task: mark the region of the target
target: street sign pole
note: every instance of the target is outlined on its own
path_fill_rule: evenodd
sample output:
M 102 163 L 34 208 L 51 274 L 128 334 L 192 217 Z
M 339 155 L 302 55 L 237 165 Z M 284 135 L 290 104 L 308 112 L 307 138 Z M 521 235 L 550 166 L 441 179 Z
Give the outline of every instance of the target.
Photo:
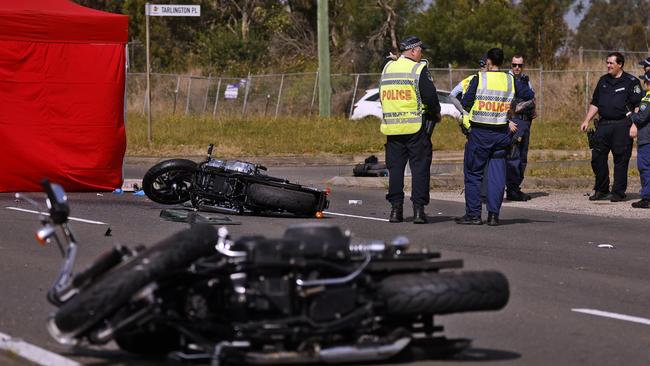
M 150 36 L 149 13 L 149 8 L 150 4 L 146 2 L 145 7 L 146 35 L 146 103 L 147 125 L 147 140 L 150 145 L 152 142 L 152 137 L 151 114 L 151 95 L 150 72 Z

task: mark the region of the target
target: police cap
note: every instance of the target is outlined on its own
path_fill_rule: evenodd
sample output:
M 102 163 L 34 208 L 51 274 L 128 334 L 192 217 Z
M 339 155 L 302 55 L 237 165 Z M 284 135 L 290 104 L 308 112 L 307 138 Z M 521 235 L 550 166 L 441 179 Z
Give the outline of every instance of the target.
M 640 61 L 639 62 L 638 64 L 644 67 L 649 67 L 650 65 L 650 57 L 647 57 L 647 58 Z
M 649 71 L 644 74 L 639 76 L 640 79 L 647 82 L 650 82 L 650 71 Z
M 424 43 L 417 37 L 413 35 L 412 35 L 405 38 L 399 43 L 399 47 L 400 51 L 404 51 L 412 49 L 419 46 L 423 49 L 427 49 L 430 47 Z

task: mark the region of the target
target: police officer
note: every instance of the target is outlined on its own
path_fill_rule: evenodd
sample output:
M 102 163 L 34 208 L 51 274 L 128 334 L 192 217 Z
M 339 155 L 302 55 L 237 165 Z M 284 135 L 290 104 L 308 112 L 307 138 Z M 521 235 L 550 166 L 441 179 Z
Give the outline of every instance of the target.
M 413 221 L 416 225 L 428 222 L 423 208 L 429 203 L 430 167 L 432 159 L 432 149 L 431 136 L 435 122 L 440 121 L 440 107 L 436 89 L 429 74 L 426 61 L 422 60 L 422 51 L 428 47 L 417 36 L 409 36 L 399 43 L 401 54 L 396 60 L 388 60 L 383 68 L 380 84 L 380 95 L 383 115 L 380 131 L 388 137 L 385 147 L 386 163 L 389 174 L 389 188 L 386 198 L 391 205 L 390 222 L 403 222 L 404 171 L 408 161 L 412 175 L 412 185 Z
M 639 105 L 642 95 L 639 80 L 635 77 L 623 71 L 624 57 L 620 52 L 613 52 L 608 55 L 606 60 L 608 73 L 600 78 L 594 91 L 591 103 L 584 119 L 580 127 L 583 132 L 587 131 L 590 120 L 598 113 L 600 118 L 595 124 L 596 128 L 592 150 L 591 166 L 595 176 L 594 194 L 590 196 L 588 200 L 609 200 L 613 202 L 618 202 L 624 200 L 626 196 L 628 166 L 632 150 L 633 140 L 637 133 L 637 129 L 626 117 L 627 113 L 633 111 Z M 610 190 L 608 158 L 611 149 L 614 162 L 614 181 Z
M 641 102 L 638 113 L 631 114 L 630 119 L 638 129 L 637 146 L 637 165 L 640 173 L 641 187 L 641 200 L 636 202 L 632 203 L 632 207 L 650 209 L 650 63 L 648 61 L 647 72 L 639 77 L 643 82 L 643 87 L 646 93 Z
M 512 120 L 517 124 L 517 130 L 514 134 L 513 139 L 513 144 L 506 160 L 506 199 L 512 201 L 528 201 L 532 196 L 521 191 L 521 183 L 523 182 L 525 170 L 527 165 L 527 159 L 529 144 L 531 124 L 535 114 L 534 107 L 534 102 L 530 102 L 527 107 L 523 108 L 518 112 L 514 113 Z M 512 57 L 509 74 L 513 76 L 515 80 L 515 85 L 518 90 L 524 90 L 524 85 L 520 84 L 527 84 L 527 88 L 530 92 L 527 98 L 533 99 L 535 95 L 528 76 L 523 72 L 524 66 L 524 59 L 522 55 L 517 54 Z M 515 104 L 519 104 L 519 100 L 515 97 Z
M 488 163 L 487 177 L 488 181 L 487 201 L 488 215 L 488 225 L 494 226 L 499 224 L 499 214 L 505 188 L 506 169 L 505 164 L 506 150 L 511 142 L 511 132 L 515 132 L 517 128 L 514 123 L 508 121 L 508 112 L 515 95 L 520 96 L 520 91 L 516 90 L 514 79 L 511 75 L 499 71 L 499 67 L 503 63 L 504 57 L 503 50 L 499 48 L 491 48 L 487 54 L 487 72 L 481 72 L 471 81 L 468 89 L 462 99 L 462 105 L 469 112 L 471 127 L 468 140 L 465 147 L 464 164 L 465 198 L 465 215 L 455 219 L 456 223 L 482 225 L 480 191 L 485 167 Z

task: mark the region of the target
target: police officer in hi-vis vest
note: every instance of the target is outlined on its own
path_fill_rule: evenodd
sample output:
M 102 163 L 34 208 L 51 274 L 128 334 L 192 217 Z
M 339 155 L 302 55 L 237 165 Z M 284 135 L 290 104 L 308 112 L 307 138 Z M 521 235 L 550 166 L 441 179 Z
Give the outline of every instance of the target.
M 511 143 L 511 132 L 515 132 L 517 128 L 515 124 L 508 119 L 508 113 L 515 95 L 525 100 L 523 90 L 516 90 L 513 76 L 499 70 L 499 66 L 503 63 L 504 57 L 503 50 L 494 47 L 487 52 L 487 72 L 478 72 L 478 76 L 472 79 L 468 88 L 462 99 L 462 105 L 469 113 L 471 127 L 465 148 L 464 163 L 464 172 L 466 211 L 464 216 L 455 219 L 456 223 L 479 225 L 483 223 L 481 216 L 481 184 L 486 164 L 488 165 L 487 176 L 488 183 L 487 192 L 488 225 L 494 226 L 499 224 L 499 214 L 505 189 L 506 171 L 505 159 L 507 154 L 507 150 Z
M 414 214 L 413 221 L 416 225 L 428 222 L 423 208 L 429 203 L 430 169 L 432 158 L 432 148 L 431 137 L 435 123 L 440 120 L 440 107 L 436 89 L 429 74 L 426 61 L 422 59 L 422 50 L 428 47 L 416 36 L 409 36 L 399 43 L 401 54 L 396 60 L 388 60 L 383 69 L 380 82 L 380 95 L 383 115 L 380 131 L 388 137 L 385 147 L 386 163 L 389 174 L 389 188 L 386 198 L 391 205 L 390 222 L 395 223 L 403 221 L 404 179 L 404 171 L 408 161 L 412 176 L 412 193 L 411 198 Z

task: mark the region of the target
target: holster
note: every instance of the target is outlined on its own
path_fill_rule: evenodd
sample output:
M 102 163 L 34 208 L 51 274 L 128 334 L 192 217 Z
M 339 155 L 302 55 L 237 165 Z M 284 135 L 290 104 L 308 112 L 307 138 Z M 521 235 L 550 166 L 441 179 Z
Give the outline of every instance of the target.
M 598 150 L 598 145 L 596 141 L 595 133 L 595 129 L 593 128 L 591 128 L 587 130 L 587 136 L 589 148 L 593 150 Z

